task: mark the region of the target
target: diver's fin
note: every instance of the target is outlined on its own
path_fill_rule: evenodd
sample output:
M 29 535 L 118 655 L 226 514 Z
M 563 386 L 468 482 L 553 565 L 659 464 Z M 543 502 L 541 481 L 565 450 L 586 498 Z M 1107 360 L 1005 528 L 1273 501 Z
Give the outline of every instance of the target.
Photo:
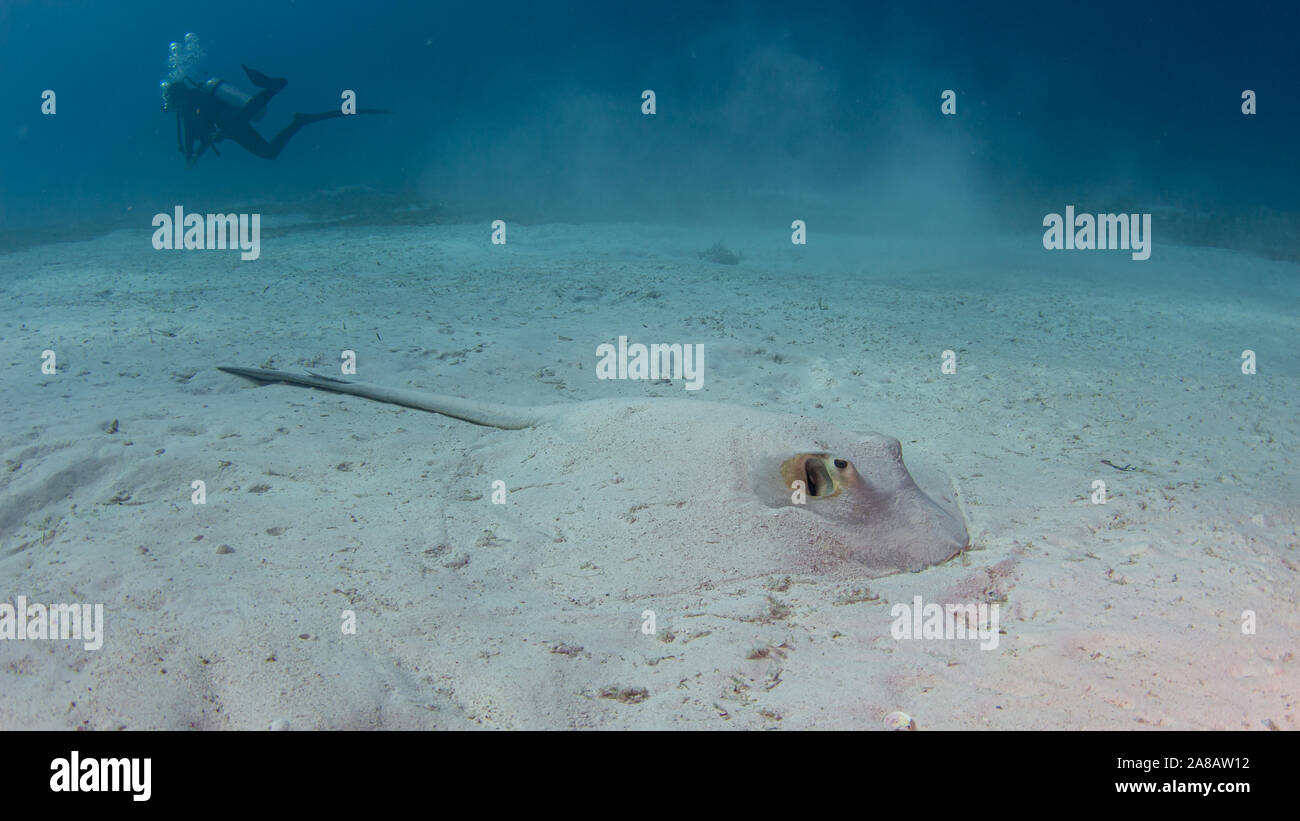
M 291 126 L 295 131 L 303 126 L 326 120 L 366 114 L 392 114 L 393 112 L 381 109 L 359 109 L 353 114 L 347 114 L 338 110 L 334 110 L 311 114 L 299 112 L 294 114 Z
M 298 112 L 293 115 L 293 122 L 291 127 L 296 129 L 306 125 L 330 119 L 348 116 L 342 112 L 337 110 L 309 114 Z
M 311 114 L 299 112 L 293 115 L 294 123 L 299 126 L 310 124 L 330 119 L 365 114 L 394 114 L 390 110 L 362 108 L 356 110 L 354 114 L 347 114 L 338 110 L 334 110 Z
M 283 78 L 273 78 L 268 76 L 245 65 L 241 64 L 249 79 L 254 85 L 260 88 L 273 89 L 278 91 L 287 85 L 287 79 Z

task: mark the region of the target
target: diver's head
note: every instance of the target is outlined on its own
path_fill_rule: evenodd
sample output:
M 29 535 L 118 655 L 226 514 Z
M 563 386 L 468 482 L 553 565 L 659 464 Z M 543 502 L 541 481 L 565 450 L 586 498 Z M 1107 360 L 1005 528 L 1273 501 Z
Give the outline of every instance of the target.
M 165 80 L 160 83 L 160 89 L 163 101 L 162 108 L 164 112 L 178 111 L 184 107 L 186 100 L 191 94 L 185 80 Z

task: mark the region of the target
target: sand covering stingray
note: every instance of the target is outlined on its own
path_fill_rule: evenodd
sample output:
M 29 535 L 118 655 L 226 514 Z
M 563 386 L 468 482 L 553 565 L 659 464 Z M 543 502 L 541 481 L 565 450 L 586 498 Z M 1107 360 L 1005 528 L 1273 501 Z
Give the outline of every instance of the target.
M 506 481 L 515 527 L 539 536 L 541 566 L 562 576 L 583 577 L 590 557 L 572 542 L 599 546 L 606 564 L 627 570 L 628 579 L 651 578 L 659 592 L 773 572 L 836 572 L 874 576 L 921 569 L 950 559 L 969 544 L 952 483 L 942 471 L 914 458 L 911 472 L 904 464 L 898 440 L 885 435 L 853 433 L 803 417 L 780 415 L 694 400 L 601 400 L 542 407 L 515 407 L 318 376 L 252 368 L 221 367 L 225 371 L 262 384 L 282 383 L 353 395 L 433 412 L 481 425 L 524 431 L 515 442 L 488 444 L 480 475 L 447 477 L 452 486 L 474 484 L 487 498 L 492 480 Z M 529 504 L 530 489 L 564 487 L 563 504 Z M 674 533 L 674 551 L 642 552 L 648 534 Z

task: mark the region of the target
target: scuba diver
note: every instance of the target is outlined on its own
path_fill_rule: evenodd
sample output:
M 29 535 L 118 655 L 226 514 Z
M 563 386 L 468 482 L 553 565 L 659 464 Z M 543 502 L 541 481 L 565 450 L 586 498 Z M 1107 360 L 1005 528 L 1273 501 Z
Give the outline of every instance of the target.
M 294 135 L 307 124 L 349 115 L 338 110 L 314 114 L 295 113 L 292 122 L 267 142 L 250 124 L 264 116 L 268 101 L 288 84 L 286 79 L 270 77 L 243 65 L 248 78 L 260 91 L 252 96 L 223 80 L 213 78 L 200 85 L 178 72 L 162 82 L 163 112 L 176 111 L 178 148 L 186 157 L 187 166 L 192 168 L 209 147 L 220 157 L 216 144 L 228 138 L 253 154 L 268 160 L 276 158 Z M 380 109 L 356 109 L 357 114 L 384 114 L 392 112 Z M 186 44 L 190 45 L 193 35 L 186 35 Z M 177 54 L 177 44 L 173 44 L 173 55 Z

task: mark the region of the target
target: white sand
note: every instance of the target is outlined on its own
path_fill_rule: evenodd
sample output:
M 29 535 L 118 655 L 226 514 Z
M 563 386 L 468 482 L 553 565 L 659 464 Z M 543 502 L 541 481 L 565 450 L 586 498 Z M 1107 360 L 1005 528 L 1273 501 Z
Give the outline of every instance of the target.
M 786 235 L 636 226 L 511 226 L 508 247 L 490 246 L 486 225 L 297 231 L 263 238 L 262 260 L 241 263 L 236 252 L 156 252 L 139 230 L 1 256 L 5 470 L 0 471 L 0 601 L 103 602 L 107 629 L 100 651 L 69 641 L 0 641 L 0 728 L 263 728 L 282 718 L 294 728 L 880 728 L 886 712 L 906 710 L 921 728 L 1300 728 L 1300 536 L 1298 267 L 1223 251 L 1157 245 L 1150 262 L 1114 252 L 1045 253 L 1033 235 L 919 251 L 911 242 L 811 236 L 808 248 L 792 248 Z M 747 551 L 744 542 L 703 543 L 688 506 L 663 529 L 636 528 L 634 511 L 583 506 L 583 485 L 614 482 L 620 454 L 492 506 L 491 487 L 498 466 L 527 459 L 526 449 L 583 447 L 535 432 L 499 431 L 349 397 L 285 387 L 256 388 L 213 369 L 216 364 L 335 369 L 341 349 L 357 350 L 363 380 L 527 405 L 650 396 L 720 401 L 885 433 L 944 456 L 964 491 L 975 549 L 940 568 L 870 581 L 813 573 L 716 580 L 680 591 L 655 589 L 653 568 L 602 564 L 607 540 L 626 533 L 649 557 L 682 549 Z M 703 343 L 706 387 L 595 380 L 595 347 L 624 334 L 639 342 Z M 1003 634 L 995 652 L 970 641 L 894 641 L 889 607 L 918 595 L 931 602 L 999 601 Z M 570 586 L 541 564 L 560 538 L 590 565 Z M 694 253 L 721 238 L 746 256 L 737 267 L 703 262 Z M 1239 355 L 1248 347 L 1259 355 L 1259 374 L 1242 375 Z M 958 352 L 958 374 L 938 373 L 943 349 Z M 59 375 L 40 374 L 40 353 L 57 351 Z M 189 503 L 194 479 L 207 482 L 207 505 Z M 640 633 L 642 610 L 657 612 L 657 635 Z M 1105 506 L 1088 501 L 1095 478 L 1108 484 Z M 1257 613 L 1258 633 L 1242 635 L 1241 611 Z M 356 635 L 340 631 L 343 609 L 358 614 Z M 728 454 L 699 453 L 697 470 Z

